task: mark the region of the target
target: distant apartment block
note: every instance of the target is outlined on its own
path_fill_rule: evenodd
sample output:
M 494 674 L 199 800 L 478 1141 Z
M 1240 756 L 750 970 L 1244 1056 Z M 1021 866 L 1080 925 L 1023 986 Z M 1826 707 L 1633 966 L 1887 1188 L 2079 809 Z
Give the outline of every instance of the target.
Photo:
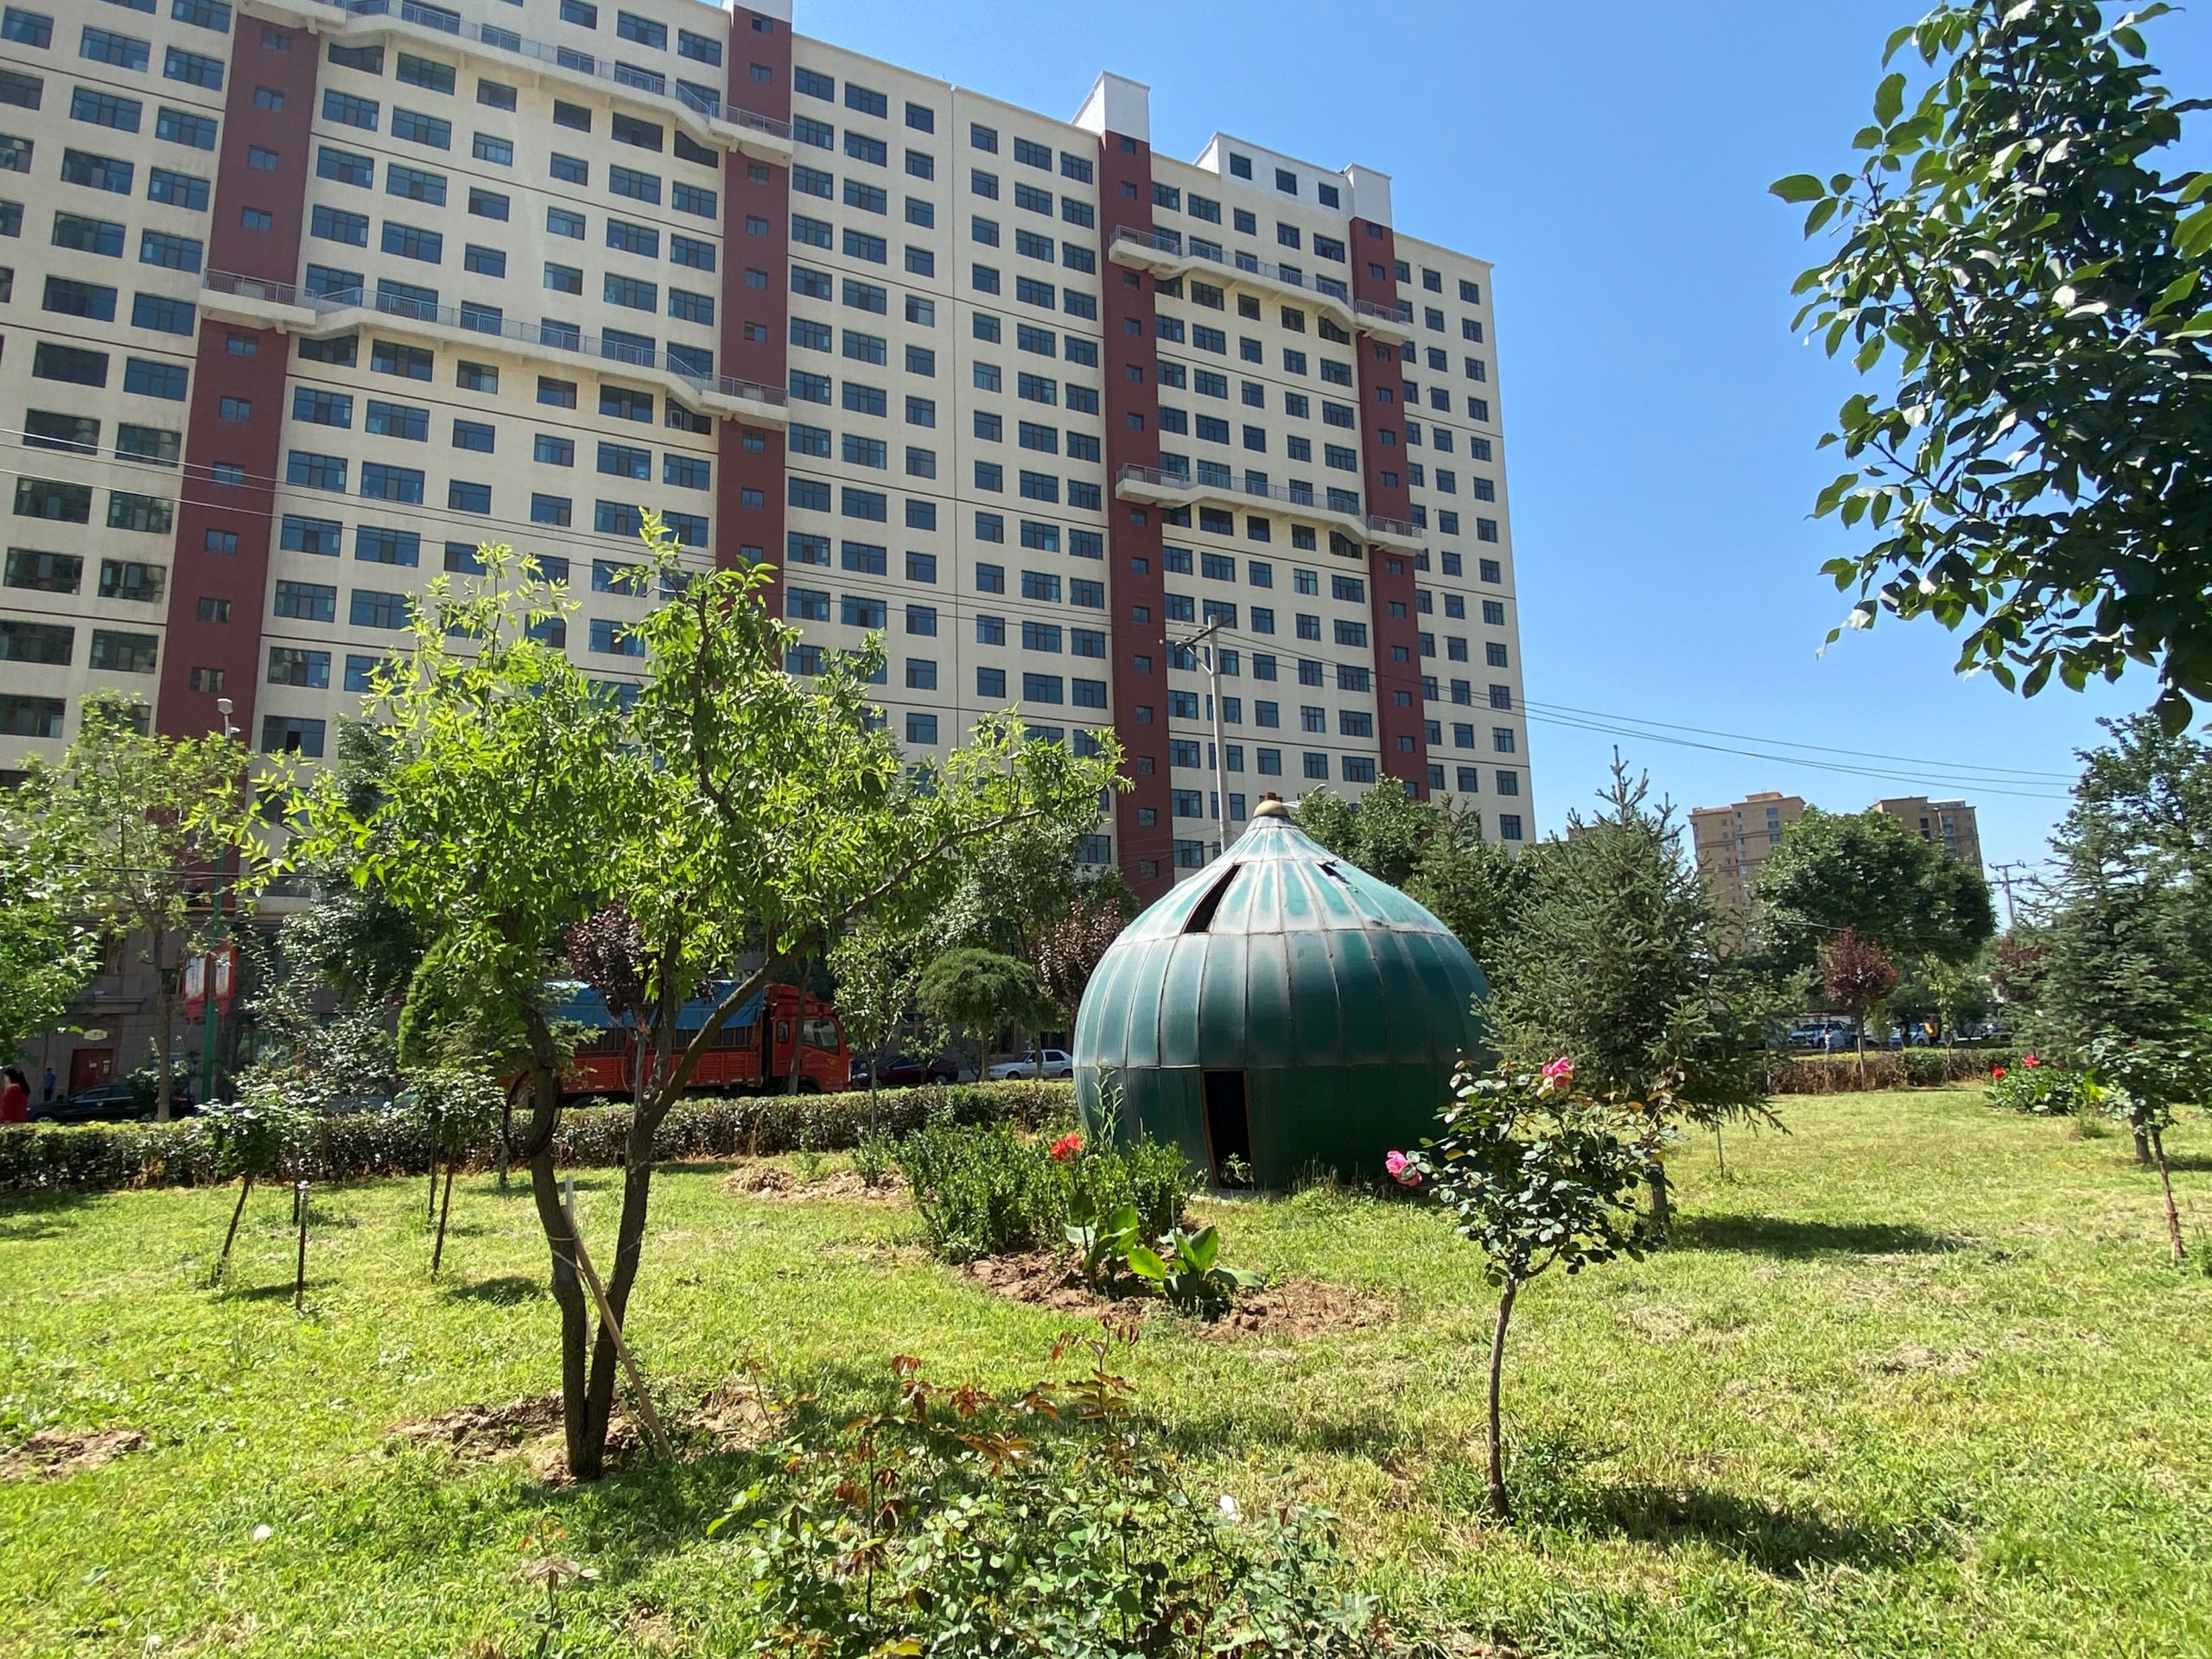
M 1725 914 L 1743 916 L 1751 908 L 1758 870 L 1781 841 L 1784 829 L 1802 817 L 1807 805 L 1802 798 L 1770 791 L 1754 793 L 1728 806 L 1694 809 L 1690 815 L 1696 864 L 1716 907 Z
M 1924 796 L 1885 799 L 1874 803 L 1872 809 L 1897 819 L 1921 837 L 1941 846 L 1952 858 L 1978 874 L 1984 873 L 1976 809 L 1962 800 L 1932 801 Z
M 1756 792 L 1728 806 L 1694 809 L 1690 815 L 1697 866 L 1716 906 L 1725 913 L 1745 915 L 1752 908 L 1759 870 L 1783 838 L 1783 831 L 1808 809 L 1802 798 L 1773 791 Z M 1881 799 L 1870 808 L 1897 819 L 1914 833 L 1942 847 L 1948 855 L 1980 874 L 1982 863 L 1975 808 L 1961 800 L 1936 801 L 1916 797 Z
M 778 567 L 773 603 L 804 636 L 786 665 L 805 674 L 878 630 L 888 642 L 882 714 L 916 761 L 955 745 L 979 714 L 1018 704 L 1035 730 L 1081 745 L 1118 733 L 1133 782 L 1084 849 L 1149 896 L 1212 857 L 1217 808 L 1236 830 L 1263 792 L 1392 785 L 1475 798 L 1493 837 L 1525 841 L 1533 821 L 1489 264 L 1398 230 L 1385 174 L 1320 167 L 1221 134 L 1190 162 L 1151 149 L 1146 88 L 1103 75 L 1071 121 L 1044 116 L 792 33 L 789 7 L 669 0 L 118 0 L 95 5 L 19 0 L 0 32 L 0 413 L 17 451 L 0 601 L 0 768 L 60 747 L 92 689 L 135 691 L 165 732 L 210 730 L 224 696 L 258 747 L 321 755 L 435 574 L 474 572 L 480 541 L 527 549 L 582 602 L 563 645 L 596 678 L 635 683 L 639 509 L 658 508 L 699 568 L 752 559 Z M 1206 677 L 1178 637 L 1219 621 L 1221 751 Z

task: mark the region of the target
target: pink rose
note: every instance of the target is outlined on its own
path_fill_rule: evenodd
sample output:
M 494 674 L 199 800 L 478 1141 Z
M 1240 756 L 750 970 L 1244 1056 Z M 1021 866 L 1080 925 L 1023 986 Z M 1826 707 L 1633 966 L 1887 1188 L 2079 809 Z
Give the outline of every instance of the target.
M 1387 1154 L 1385 1160 L 1386 1172 L 1395 1181 L 1408 1187 L 1417 1185 L 1421 1179 L 1421 1173 L 1414 1160 L 1402 1151 L 1393 1150 Z
M 1569 1057 L 1559 1056 L 1541 1069 L 1542 1087 L 1548 1089 L 1564 1088 L 1574 1077 L 1574 1064 Z

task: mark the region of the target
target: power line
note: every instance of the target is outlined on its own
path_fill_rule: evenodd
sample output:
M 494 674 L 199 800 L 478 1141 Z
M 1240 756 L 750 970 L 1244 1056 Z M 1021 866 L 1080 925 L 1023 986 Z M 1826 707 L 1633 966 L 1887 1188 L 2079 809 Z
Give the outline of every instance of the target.
M 1818 753 L 1869 758 L 1869 753 L 1783 739 L 1718 730 L 1635 716 L 1524 700 L 1553 712 L 1602 719 L 1624 720 L 1637 724 L 1713 737 L 1723 737 L 1783 747 L 1802 748 Z M 1925 766 L 1963 776 L 1986 773 L 2024 779 L 2072 783 L 2072 773 L 1927 760 L 1923 758 L 1891 755 L 1884 758 L 1900 765 Z
M 1541 712 L 1555 705 L 1530 705 L 1524 698 L 1516 710 L 1500 709 L 1498 713 L 1519 712 L 1529 721 L 1614 736 L 1738 755 L 1774 763 L 1874 779 L 1950 788 L 1971 787 L 1981 794 L 2050 801 L 2069 798 L 2062 793 L 2012 786 L 1987 779 L 1956 774 L 1948 783 L 1922 772 L 1901 770 L 1892 765 L 1853 765 L 1704 741 L 1625 723 L 1631 717 L 1614 716 L 1598 717 Z M 1224 635 L 1251 649 L 1279 653 L 1281 643 L 1224 630 Z M 1854 754 L 1866 761 L 1882 762 L 1888 758 L 1841 749 L 1826 749 L 1824 753 Z M 1700 728 L 1675 728 L 1683 732 Z

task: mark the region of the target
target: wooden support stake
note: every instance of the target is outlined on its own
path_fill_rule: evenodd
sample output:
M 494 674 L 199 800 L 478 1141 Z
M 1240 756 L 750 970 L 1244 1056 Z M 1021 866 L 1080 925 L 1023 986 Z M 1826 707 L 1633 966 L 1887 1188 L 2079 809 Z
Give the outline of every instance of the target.
M 573 1177 L 563 1177 L 563 1212 L 569 1229 L 577 1267 L 592 1295 L 602 1323 L 628 1375 L 637 1407 L 655 1449 L 665 1461 L 674 1462 L 674 1453 L 652 1404 L 644 1376 L 624 1338 L 585 1247 L 575 1212 Z
M 295 1298 L 296 1313 L 303 1309 L 306 1259 L 308 1239 L 308 1182 L 301 1180 L 295 1183 L 296 1211 L 298 1225 Z

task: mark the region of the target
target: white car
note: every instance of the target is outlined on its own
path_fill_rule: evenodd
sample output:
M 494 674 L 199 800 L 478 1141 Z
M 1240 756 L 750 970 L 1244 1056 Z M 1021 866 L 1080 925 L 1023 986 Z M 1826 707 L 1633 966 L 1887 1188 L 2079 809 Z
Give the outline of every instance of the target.
M 993 1063 L 988 1075 L 994 1080 L 1033 1078 L 1039 1075 L 1039 1054 L 1033 1051 L 1026 1057 Z M 1047 1049 L 1042 1052 L 1042 1076 L 1047 1079 L 1068 1079 L 1073 1077 L 1072 1058 L 1064 1051 Z

